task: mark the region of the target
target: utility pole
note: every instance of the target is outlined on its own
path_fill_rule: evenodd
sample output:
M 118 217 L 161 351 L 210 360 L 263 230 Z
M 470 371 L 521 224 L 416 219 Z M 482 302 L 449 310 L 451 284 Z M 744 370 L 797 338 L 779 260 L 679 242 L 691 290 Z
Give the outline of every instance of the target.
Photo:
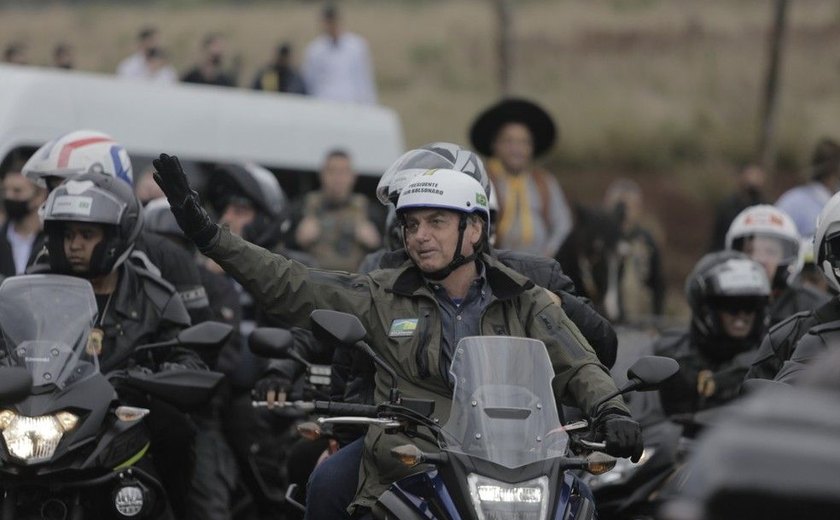
M 774 166 L 775 151 L 776 119 L 778 108 L 779 89 L 782 54 L 785 42 L 786 22 L 789 0 L 775 0 L 774 13 L 774 26 L 770 35 L 769 48 L 770 49 L 764 84 L 764 89 L 761 110 L 761 125 L 759 130 L 758 151 L 758 159 L 760 163 L 767 171 L 771 171 Z
M 494 5 L 497 19 L 497 26 L 498 80 L 500 93 L 502 97 L 507 97 L 511 91 L 511 82 L 513 65 L 512 24 L 512 4 L 511 0 L 492 0 Z

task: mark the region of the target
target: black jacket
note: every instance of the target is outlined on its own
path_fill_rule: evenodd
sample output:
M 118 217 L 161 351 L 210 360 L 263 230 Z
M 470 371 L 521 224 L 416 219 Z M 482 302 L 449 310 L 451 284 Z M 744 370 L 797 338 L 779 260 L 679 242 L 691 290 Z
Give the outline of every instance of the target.
M 101 318 L 97 325 L 104 331 L 103 349 L 100 359 L 100 368 L 103 373 L 123 368 L 130 364 L 134 350 L 137 346 L 172 339 L 182 329 L 190 325 L 189 316 L 173 287 L 164 280 L 126 261 L 119 269 L 120 276 L 117 286 L 105 310 L 100 309 Z M 163 358 L 146 356 L 140 362 L 153 368 L 164 361 L 184 364 L 189 368 L 202 369 L 206 367 L 197 354 L 190 349 L 178 348 Z
M 724 404 L 739 395 L 744 376 L 755 353 L 754 349 L 735 354 L 732 358 L 724 360 L 715 360 L 704 354 L 695 336 L 688 332 L 664 334 L 654 346 L 654 354 L 675 359 L 680 365 L 679 372 L 659 386 L 659 394 L 665 414 L 671 415 L 685 413 L 692 413 Z M 706 371 L 711 377 L 712 382 L 704 387 L 704 394 L 699 391 L 698 379 L 702 371 Z
M 774 379 L 784 363 L 790 358 L 796 344 L 812 327 L 824 323 L 840 320 L 840 299 L 833 298 L 826 303 L 812 310 L 800 312 L 791 316 L 772 327 L 761 343 L 750 368 L 746 375 L 746 379 Z
M 830 350 L 840 347 L 840 320 L 817 325 L 809 330 L 796 344 L 790 358 L 784 364 L 774 380 L 790 384 L 800 383 L 802 374 L 815 360 Z
M 16 273 L 16 269 L 13 256 L 12 247 L 7 238 L 7 233 L 9 221 L 0 228 L 0 273 L 3 277 L 14 276 Z M 38 254 L 44 246 L 45 236 L 42 231 L 36 236 L 27 265 L 33 263 Z

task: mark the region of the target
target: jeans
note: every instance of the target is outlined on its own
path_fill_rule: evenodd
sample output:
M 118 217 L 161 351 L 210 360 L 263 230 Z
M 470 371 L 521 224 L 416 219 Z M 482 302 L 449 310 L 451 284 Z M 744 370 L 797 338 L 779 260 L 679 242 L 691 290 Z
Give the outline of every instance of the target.
M 347 509 L 352 502 L 357 491 L 359 472 L 364 444 L 364 436 L 344 447 L 328 458 L 313 471 L 309 479 L 307 491 L 305 520 L 333 519 L 337 520 L 350 519 Z

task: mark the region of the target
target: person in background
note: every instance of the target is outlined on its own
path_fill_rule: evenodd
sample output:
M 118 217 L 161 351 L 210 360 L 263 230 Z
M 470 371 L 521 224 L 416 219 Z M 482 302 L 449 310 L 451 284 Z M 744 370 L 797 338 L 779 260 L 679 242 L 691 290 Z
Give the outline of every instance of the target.
M 840 144 L 835 140 L 828 138 L 822 138 L 816 146 L 812 154 L 810 169 L 810 182 L 792 188 L 780 196 L 775 205 L 790 216 L 793 220 L 800 235 L 804 237 L 814 236 L 816 219 L 822 209 L 834 193 L 840 189 Z
M 664 307 L 665 293 L 665 282 L 660 251 L 652 234 L 642 226 L 641 220 L 643 208 L 642 190 L 637 183 L 629 179 L 618 179 L 608 187 L 605 197 L 605 207 L 619 216 L 621 224 L 621 238 L 617 249 L 619 257 L 619 264 L 616 274 L 618 283 L 609 285 L 617 287 L 618 291 L 611 291 L 606 294 L 604 304 L 606 311 L 611 319 L 634 323 L 654 315 L 661 315 Z
M 358 35 L 342 29 L 340 14 L 336 6 L 329 3 L 322 11 L 323 34 L 310 43 L 307 48 L 302 66 L 302 72 L 307 92 L 315 97 L 337 101 L 373 104 L 377 102 L 377 96 L 369 48 L 365 39 Z
M 549 114 L 535 103 L 521 99 L 505 99 L 485 110 L 475 119 L 470 130 L 470 138 L 474 148 L 489 159 L 485 165 L 496 189 L 499 203 L 499 223 L 496 230 L 498 248 L 514 250 L 553 258 L 572 229 L 572 215 L 558 181 L 553 175 L 534 164 L 534 159 L 546 153 L 553 145 L 557 131 Z
M 57 68 L 68 70 L 75 68 L 75 62 L 73 48 L 71 45 L 65 42 L 60 42 L 53 48 L 53 66 Z
M 306 94 L 303 79 L 294 67 L 292 56 L 292 47 L 290 43 L 284 42 L 278 46 L 272 59 L 271 63 L 259 71 L 256 75 L 252 85 L 252 89 L 285 93 Z
M 712 237 L 709 252 L 725 249 L 725 239 L 726 233 L 735 217 L 747 207 L 765 203 L 764 191 L 767 177 L 765 170 L 755 163 L 748 163 L 739 169 L 735 176 L 736 190 L 716 205 Z
M 381 243 L 381 236 L 372 218 L 370 205 L 363 195 L 353 193 L 356 177 L 349 154 L 342 150 L 333 150 L 326 155 L 320 174 L 321 189 L 305 195 L 299 213 L 299 221 L 294 228 L 295 248 L 312 255 L 323 269 L 354 272 L 367 254 L 379 248 Z
M 147 55 L 149 51 L 159 46 L 159 34 L 157 28 L 150 26 L 146 26 L 139 31 L 137 37 L 137 48 L 135 52 L 121 61 L 118 65 L 116 71 L 117 76 L 129 79 L 149 79 L 149 70 L 147 62 Z
M 21 42 L 12 42 L 7 45 L 4 51 L 3 58 L 3 62 L 6 63 L 20 65 L 28 65 L 29 63 L 27 55 L 27 46 Z
M 20 173 L 24 162 L 19 161 L 3 176 L 2 183 L 4 195 L 3 206 L 7 220 L 0 230 L 0 275 L 11 276 L 24 273 L 27 266 L 43 245 L 43 233 L 38 211 L 46 198 L 46 190 L 39 187 Z
M 223 66 L 224 62 L 226 45 L 223 36 L 217 33 L 209 33 L 204 37 L 201 47 L 201 61 L 183 76 L 182 81 L 186 83 L 191 83 L 229 87 L 234 87 L 236 82 L 233 77 L 226 72 Z

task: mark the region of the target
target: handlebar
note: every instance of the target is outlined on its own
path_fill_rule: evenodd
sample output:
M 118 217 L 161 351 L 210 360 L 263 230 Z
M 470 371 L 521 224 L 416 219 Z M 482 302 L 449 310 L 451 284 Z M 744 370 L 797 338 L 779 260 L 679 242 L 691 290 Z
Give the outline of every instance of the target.
M 293 408 L 304 411 L 324 414 L 327 415 L 342 415 L 368 417 L 377 417 L 379 410 L 377 406 L 364 404 L 344 403 L 329 401 L 306 401 L 299 400 L 295 401 L 291 401 L 275 402 L 274 408 Z M 257 408 L 268 408 L 268 401 L 252 401 L 252 407 Z
M 403 425 L 398 421 L 393 419 L 383 418 L 359 417 L 344 416 L 340 417 L 317 418 L 317 422 L 319 425 L 332 424 L 365 425 L 370 425 L 379 426 L 387 429 L 390 428 L 398 428 Z

